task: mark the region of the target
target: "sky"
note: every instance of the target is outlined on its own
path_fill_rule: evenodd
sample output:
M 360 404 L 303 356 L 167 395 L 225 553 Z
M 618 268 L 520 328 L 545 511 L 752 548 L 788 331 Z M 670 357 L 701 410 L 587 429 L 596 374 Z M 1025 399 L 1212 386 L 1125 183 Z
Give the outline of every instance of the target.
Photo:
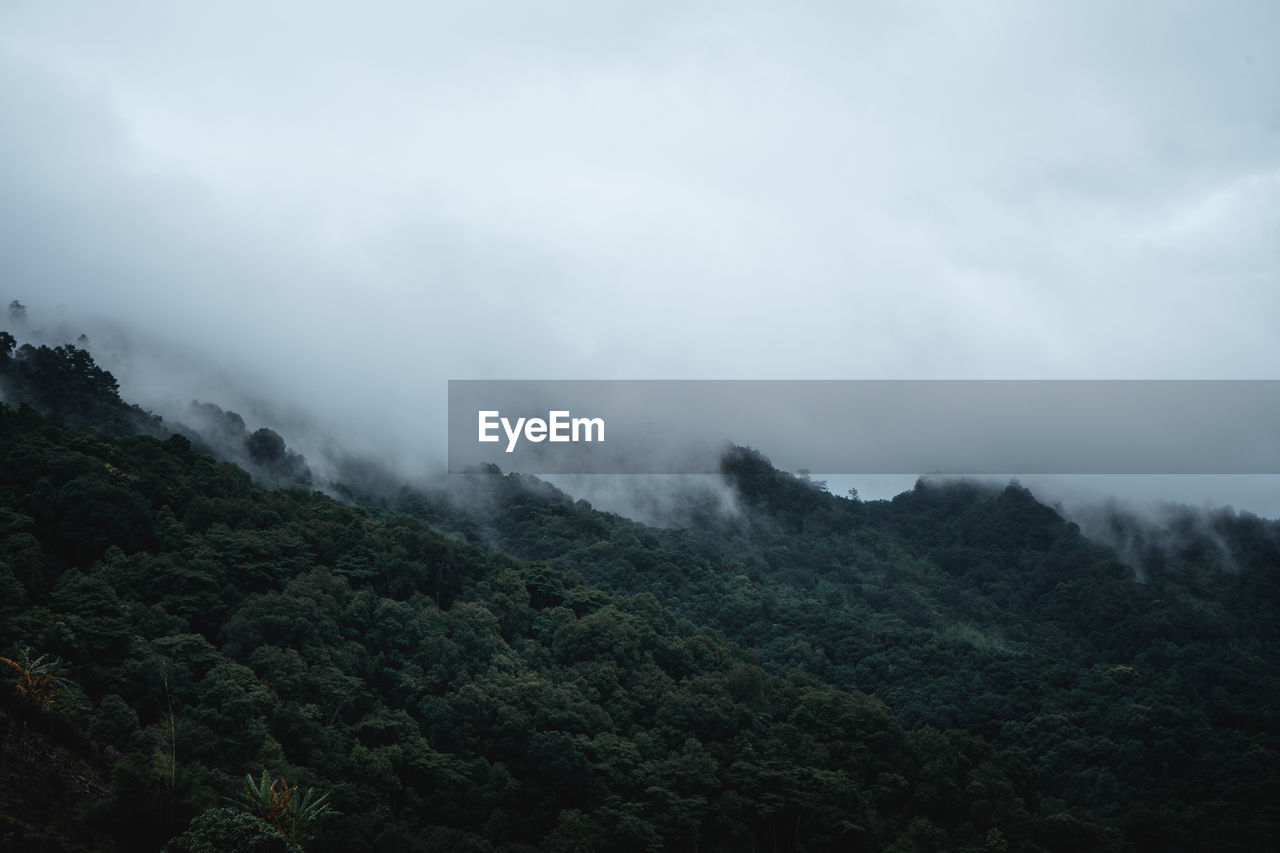
M 58 3 L 0 0 L 0 297 L 28 305 L 28 334 L 87 333 L 129 398 L 162 410 L 194 397 L 239 406 L 257 399 L 280 425 L 314 419 L 349 447 L 385 453 L 408 471 L 440 463 L 447 379 L 532 378 L 661 379 L 1277 379 L 1280 330 L 1280 6 L 1272 2 L 987 2 L 803 3 L 372 2 Z M 1223 503 L 1260 487 L 1253 482 L 1202 496 Z

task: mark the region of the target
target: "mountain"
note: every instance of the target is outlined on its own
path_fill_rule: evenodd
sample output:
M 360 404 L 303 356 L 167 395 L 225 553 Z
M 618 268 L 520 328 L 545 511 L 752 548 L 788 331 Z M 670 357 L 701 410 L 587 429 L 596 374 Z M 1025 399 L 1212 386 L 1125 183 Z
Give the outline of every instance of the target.
M 306 467 L 275 434 L 256 438 L 218 409 L 222 439 L 178 432 L 119 400 L 113 379 L 81 349 L 16 349 L 8 344 L 0 373 L 0 649 L 14 685 L 1 706 L 0 837 L 16 849 L 177 850 L 305 845 L 307 850 L 1274 850 L 1280 793 L 1277 661 L 1280 530 L 1274 522 L 1228 513 L 1180 516 L 1164 531 L 1116 515 L 1125 554 L 1093 541 L 1022 488 L 923 482 L 891 502 L 848 501 L 773 468 L 762 454 L 739 447 L 722 460 L 734 512 L 694 494 L 666 529 L 599 512 L 538 480 L 491 470 L 420 490 L 353 468 L 348 483 L 313 492 Z M 289 838 L 227 806 L 260 774 L 325 795 L 335 810 Z M 218 449 L 257 469 L 254 474 L 209 454 Z
M 891 501 L 861 502 L 834 497 L 813 484 L 776 470 L 757 452 L 739 448 L 724 460 L 723 470 L 737 497 L 737 515 L 713 514 L 694 506 L 683 529 L 653 529 L 593 509 L 526 477 L 494 477 L 486 536 L 503 551 L 547 563 L 619 593 L 647 591 L 684 619 L 713 628 L 779 678 L 801 671 L 837 688 L 863 691 L 884 701 L 906 728 L 962 729 L 1000 747 L 1024 751 L 1044 796 L 1087 807 L 1139 849 L 1271 849 L 1280 776 L 1264 764 L 1279 745 L 1280 524 L 1244 514 L 1178 509 L 1160 529 L 1114 512 L 1111 523 L 1132 546 L 1126 557 L 1081 535 L 1080 530 L 1015 483 L 1001 489 L 966 482 L 923 482 Z M 401 505 L 415 512 L 412 496 Z

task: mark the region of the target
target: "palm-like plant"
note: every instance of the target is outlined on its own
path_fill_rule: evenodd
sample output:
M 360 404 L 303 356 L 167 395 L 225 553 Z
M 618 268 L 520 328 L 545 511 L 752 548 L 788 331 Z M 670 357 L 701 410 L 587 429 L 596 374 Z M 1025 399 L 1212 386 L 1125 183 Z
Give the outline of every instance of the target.
M 30 647 L 25 647 L 18 652 L 17 661 L 6 657 L 0 657 L 0 662 L 18 671 L 19 675 L 15 687 L 19 695 L 41 709 L 49 709 L 61 699 L 63 694 L 57 689 L 65 682 L 60 673 L 62 668 L 61 661 L 46 654 L 33 658 Z
M 250 773 L 246 775 L 240 803 L 275 827 L 294 845 L 299 845 L 307 836 L 310 825 L 324 816 L 338 813 L 327 801 L 329 794 L 315 795 L 314 789 L 310 788 L 302 795 L 298 796 L 298 785 L 290 785 L 283 779 L 272 779 L 265 769 L 259 780 L 255 781 Z

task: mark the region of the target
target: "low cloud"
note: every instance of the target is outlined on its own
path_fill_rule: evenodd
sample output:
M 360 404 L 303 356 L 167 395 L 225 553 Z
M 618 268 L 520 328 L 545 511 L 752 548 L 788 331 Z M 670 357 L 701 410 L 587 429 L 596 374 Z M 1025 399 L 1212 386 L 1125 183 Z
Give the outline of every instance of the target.
M 30 305 L 30 331 L 87 333 L 132 400 L 161 409 L 203 399 L 246 413 L 259 400 L 265 426 L 316 422 L 335 444 L 373 453 L 410 473 L 443 466 L 447 378 L 1268 378 L 1277 356 L 1280 196 L 1280 117 L 1274 97 L 1280 12 L 1271 3 L 1183 4 L 1172 10 L 1098 3 L 989 3 L 977 9 L 936 2 L 889 8 L 654 3 L 626 10 L 566 4 L 365 4 L 233 3 L 198 9 L 129 3 L 9 4 L 0 17 L 0 225 L 0 298 Z

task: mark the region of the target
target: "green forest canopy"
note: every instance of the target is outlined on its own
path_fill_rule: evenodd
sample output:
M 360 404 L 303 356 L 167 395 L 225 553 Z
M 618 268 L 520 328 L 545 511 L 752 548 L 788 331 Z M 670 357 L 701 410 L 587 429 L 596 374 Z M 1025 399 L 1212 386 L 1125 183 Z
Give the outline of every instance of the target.
M 466 501 L 446 490 L 362 489 L 354 471 L 346 504 L 306 488 L 269 490 L 120 399 L 113 379 L 80 349 L 21 347 L 5 336 L 0 356 L 7 405 L 0 407 L 0 653 L 56 655 L 66 679 L 50 712 L 3 690 L 0 837 L 32 849 L 153 850 L 186 831 L 173 849 L 195 849 L 199 837 L 254 835 L 225 801 L 262 773 L 326 793 L 337 813 L 312 824 L 307 850 L 1090 850 L 1269 849 L 1278 823 L 1277 525 L 1247 516 L 1215 515 L 1200 540 L 1192 527 L 1175 548 L 1151 546 L 1142 558 L 1146 581 L 1022 489 L 922 484 L 891 502 L 846 502 L 772 468 L 760 454 L 738 449 L 723 464 L 742 509 L 735 516 L 694 508 L 684 528 L 655 529 L 595 510 L 533 479 L 492 473 L 470 479 Z

